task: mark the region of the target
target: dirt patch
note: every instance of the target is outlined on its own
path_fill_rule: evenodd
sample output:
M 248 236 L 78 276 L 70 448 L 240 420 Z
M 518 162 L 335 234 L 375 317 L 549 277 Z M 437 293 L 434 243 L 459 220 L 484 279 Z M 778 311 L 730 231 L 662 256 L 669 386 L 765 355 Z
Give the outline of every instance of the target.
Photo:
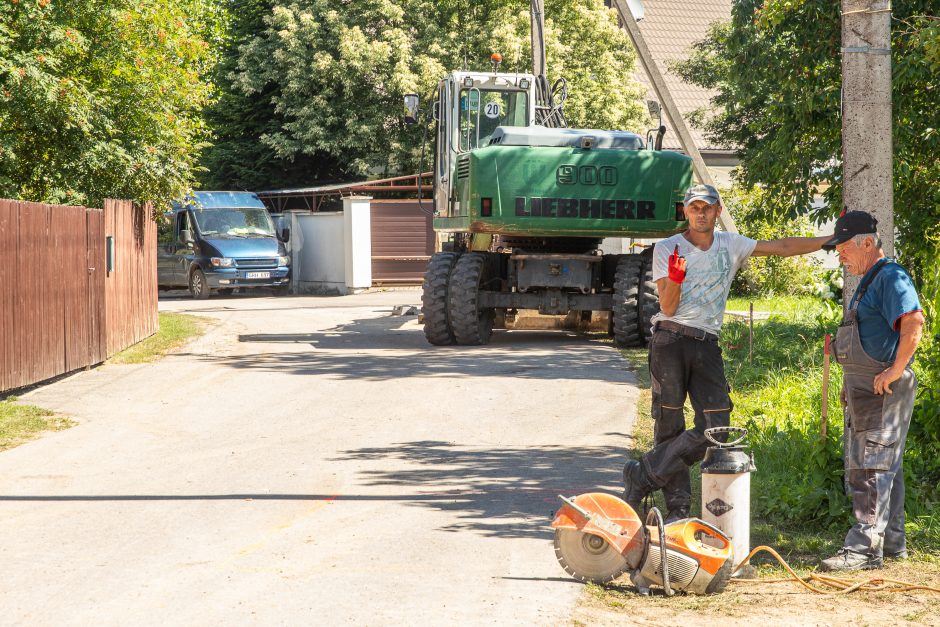
M 671 598 L 661 596 L 643 597 L 638 594 L 626 576 L 609 586 L 589 586 L 572 618 L 572 625 L 624 625 L 689 626 L 702 627 L 737 624 L 756 625 L 763 627 L 792 626 L 831 626 L 940 625 L 940 593 L 925 591 L 901 592 L 857 592 L 846 595 L 820 595 L 808 591 L 795 582 L 777 583 L 732 583 L 723 594 L 708 596 L 679 595 Z M 940 588 L 940 565 L 924 562 L 896 562 L 881 570 L 852 574 L 846 578 L 862 580 L 877 576 Z M 779 572 L 765 578 L 780 577 Z

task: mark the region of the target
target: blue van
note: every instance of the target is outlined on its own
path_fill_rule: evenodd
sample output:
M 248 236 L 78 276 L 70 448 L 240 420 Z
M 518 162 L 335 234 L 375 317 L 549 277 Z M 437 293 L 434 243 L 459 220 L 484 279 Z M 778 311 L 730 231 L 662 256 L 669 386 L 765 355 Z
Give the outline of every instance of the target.
M 176 204 L 167 215 L 168 221 L 160 226 L 158 238 L 158 284 L 161 289 L 187 287 L 194 299 L 207 299 L 212 290 L 227 295 L 234 290 L 259 287 L 272 288 L 279 294 L 286 294 L 289 287 L 290 260 L 284 244 L 289 238 L 289 228 L 276 233 L 269 213 L 258 197 L 252 192 L 201 191 Z

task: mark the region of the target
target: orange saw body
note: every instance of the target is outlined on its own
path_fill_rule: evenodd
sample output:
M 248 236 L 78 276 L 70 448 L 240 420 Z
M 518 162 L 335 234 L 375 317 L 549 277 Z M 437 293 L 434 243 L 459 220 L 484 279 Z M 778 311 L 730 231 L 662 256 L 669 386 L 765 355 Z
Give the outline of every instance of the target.
M 629 505 L 613 495 L 602 493 L 586 493 L 573 498 L 559 497 L 566 503 L 557 512 L 551 525 L 555 530 L 555 553 L 562 567 L 576 579 L 598 583 L 608 582 L 628 572 L 640 592 L 647 594 L 651 585 L 662 586 L 669 595 L 675 590 L 704 594 L 721 592 L 730 580 L 733 565 L 731 540 L 715 527 L 699 519 L 690 518 L 663 525 L 656 509 L 654 524 L 646 526 Z M 652 511 L 648 521 L 654 518 Z

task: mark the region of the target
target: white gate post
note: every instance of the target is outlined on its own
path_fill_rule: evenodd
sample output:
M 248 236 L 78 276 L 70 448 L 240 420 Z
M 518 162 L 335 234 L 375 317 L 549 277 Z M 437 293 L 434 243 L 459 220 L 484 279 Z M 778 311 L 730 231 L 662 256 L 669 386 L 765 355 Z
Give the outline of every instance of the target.
M 291 259 L 291 269 L 290 292 L 295 295 L 300 294 L 300 278 L 302 270 L 303 234 L 301 229 L 299 217 L 297 212 L 292 211 L 288 213 L 290 220 L 290 234 L 289 251 Z
M 345 273 L 345 280 L 346 286 L 349 290 L 366 289 L 372 287 L 371 215 L 371 197 L 365 196 L 352 196 L 343 198 L 344 223 Z

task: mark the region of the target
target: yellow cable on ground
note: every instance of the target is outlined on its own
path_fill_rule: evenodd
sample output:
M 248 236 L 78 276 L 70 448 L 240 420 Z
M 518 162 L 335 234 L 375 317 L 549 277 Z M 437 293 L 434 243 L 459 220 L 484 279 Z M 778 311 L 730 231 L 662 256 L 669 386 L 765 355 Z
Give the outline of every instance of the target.
M 740 564 L 746 564 L 755 555 L 760 552 L 770 553 L 784 568 L 793 577 L 767 580 L 756 580 L 731 579 L 735 583 L 774 583 L 795 580 L 810 591 L 820 594 L 834 595 L 845 594 L 857 591 L 880 592 L 903 592 L 921 590 L 940 593 L 940 588 L 922 585 L 913 584 L 899 580 L 876 577 L 863 581 L 855 581 L 823 574 L 811 573 L 808 579 L 836 589 L 832 590 L 821 589 L 812 585 L 805 579 L 800 577 L 773 548 L 766 546 L 758 546 L 750 552 Z

